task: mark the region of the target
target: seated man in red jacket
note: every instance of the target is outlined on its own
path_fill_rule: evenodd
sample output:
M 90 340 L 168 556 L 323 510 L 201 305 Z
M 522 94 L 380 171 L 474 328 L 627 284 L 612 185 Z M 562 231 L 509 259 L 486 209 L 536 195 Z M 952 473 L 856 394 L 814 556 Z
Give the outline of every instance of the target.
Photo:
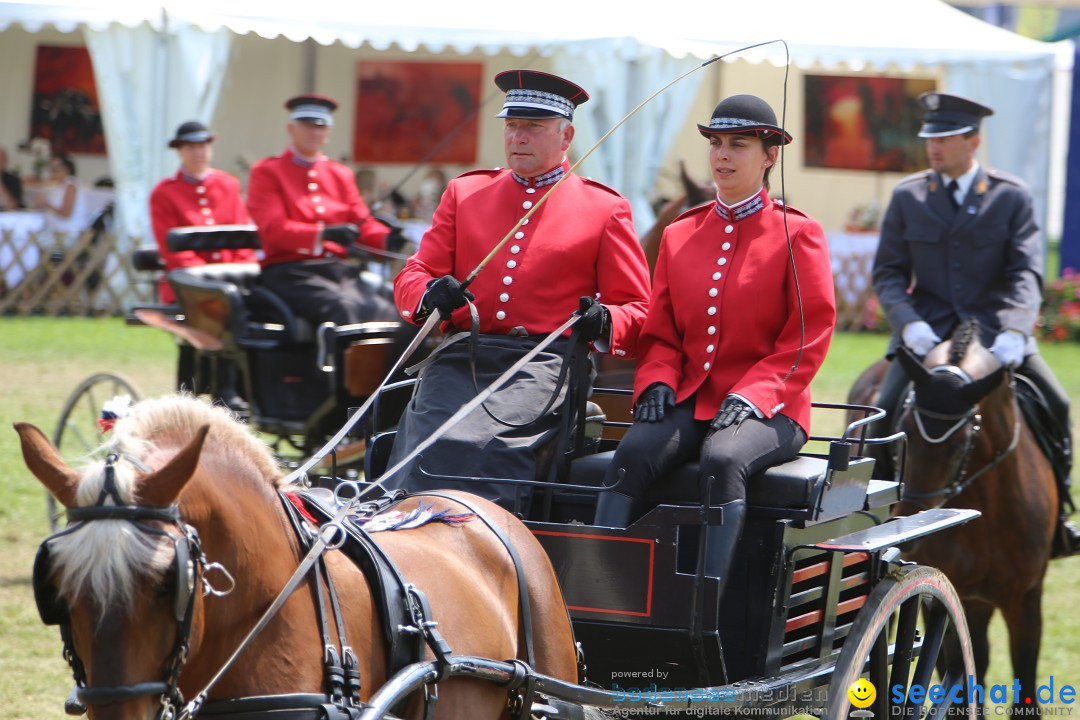
M 251 169 L 247 197 L 250 214 L 258 226 L 263 249 L 261 283 L 279 296 L 297 315 L 317 325 L 328 321 L 339 325 L 397 317 L 392 303 L 362 281 L 357 268 L 344 259 L 353 243 L 382 249 L 391 230 L 375 218 L 358 193 L 352 170 L 321 153 L 328 140 L 337 102 L 317 95 L 302 95 L 285 102 L 291 116 L 287 128 L 291 143 L 283 154 L 258 161 Z
M 629 202 L 613 189 L 570 173 L 566 153 L 574 137 L 573 111 L 589 97 L 583 89 L 565 79 L 542 72 L 515 70 L 499 74 L 494 81 L 507 94 L 502 113 L 507 167 L 471 171 L 450 181 L 435 211 L 432 226 L 395 281 L 395 298 L 403 317 L 417 323 L 436 311 L 446 320 L 450 335 L 422 370 L 416 392 L 399 426 L 390 461 L 396 463 L 477 393 L 577 311 L 584 315 L 575 326 L 581 339 L 599 351 L 632 358 L 650 294 L 648 268 L 633 226 Z M 546 479 L 544 455 L 567 411 L 566 391 L 557 380 L 565 359 L 582 356 L 564 337 L 549 348 L 400 473 L 387 479 L 387 486 L 417 490 L 450 486 L 478 493 L 514 510 L 514 485 L 447 481 L 447 477 L 482 477 L 521 480 Z M 460 283 L 539 200 L 551 196 L 525 221 L 465 292 Z M 470 350 L 471 309 L 477 311 L 477 352 Z M 588 371 L 575 380 L 588 384 Z

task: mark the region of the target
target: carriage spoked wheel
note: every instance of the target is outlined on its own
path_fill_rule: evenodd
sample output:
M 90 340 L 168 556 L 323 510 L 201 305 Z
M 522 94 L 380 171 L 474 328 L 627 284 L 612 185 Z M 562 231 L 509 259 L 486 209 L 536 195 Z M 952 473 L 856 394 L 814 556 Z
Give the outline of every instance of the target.
M 75 463 L 93 456 L 102 444 L 102 436 L 98 421 L 105 403 L 116 396 L 129 395 L 133 403 L 139 399 L 139 393 L 131 381 L 121 375 L 112 373 L 97 373 L 83 380 L 65 402 L 51 440 L 67 463 Z M 50 526 L 54 533 L 57 529 L 57 508 L 52 494 L 46 493 Z
M 876 586 L 858 615 L 844 643 L 829 686 L 825 718 L 845 718 L 853 708 L 847 690 L 860 679 L 869 680 L 875 688 L 876 698 L 868 709 L 878 718 L 901 718 L 942 717 L 948 714 L 975 716 L 976 708 L 970 701 L 969 679 L 975 675 L 970 637 L 960 600 L 946 576 L 935 568 L 913 565 L 903 567 Z M 917 685 L 923 692 L 908 692 Z M 899 684 L 904 690 L 893 690 Z

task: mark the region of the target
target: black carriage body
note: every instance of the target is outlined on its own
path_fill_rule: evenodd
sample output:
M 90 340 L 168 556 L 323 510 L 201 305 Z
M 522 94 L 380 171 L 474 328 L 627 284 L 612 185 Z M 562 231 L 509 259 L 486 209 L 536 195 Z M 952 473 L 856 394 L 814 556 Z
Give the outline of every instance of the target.
M 843 471 L 831 470 L 825 457 L 808 455 L 752 478 L 746 526 L 718 613 L 718 580 L 696 574 L 698 542 L 703 522 L 722 525 L 722 508 L 712 508 L 708 515 L 679 488 L 696 487 L 692 465 L 680 470 L 668 485 L 667 497 L 626 530 L 591 526 L 592 507 L 572 492 L 557 498 L 552 507 L 557 522 L 527 522 L 549 554 L 563 590 L 578 640 L 584 645 L 589 681 L 617 692 L 672 690 L 723 686 L 742 681 L 759 681 L 795 672 L 804 677 L 801 690 L 828 683 L 828 671 L 855 616 L 872 589 L 878 555 L 865 552 L 834 552 L 814 547 L 817 543 L 871 527 L 887 515 L 888 507 L 898 499 L 897 483 L 871 480 L 872 460 L 857 458 Z M 611 453 L 602 453 L 585 461 L 595 471 Z M 576 480 L 591 480 L 578 470 Z

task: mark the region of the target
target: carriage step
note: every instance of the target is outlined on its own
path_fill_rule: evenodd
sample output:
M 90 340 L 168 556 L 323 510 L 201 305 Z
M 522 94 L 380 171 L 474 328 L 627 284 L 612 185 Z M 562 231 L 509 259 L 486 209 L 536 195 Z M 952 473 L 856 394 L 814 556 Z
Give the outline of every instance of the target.
M 956 525 L 964 524 L 980 516 L 980 511 L 968 509 L 938 508 L 924 511 L 911 516 L 898 517 L 874 527 L 824 541 L 813 546 L 822 550 L 848 552 L 874 552 L 890 547 L 902 544 Z

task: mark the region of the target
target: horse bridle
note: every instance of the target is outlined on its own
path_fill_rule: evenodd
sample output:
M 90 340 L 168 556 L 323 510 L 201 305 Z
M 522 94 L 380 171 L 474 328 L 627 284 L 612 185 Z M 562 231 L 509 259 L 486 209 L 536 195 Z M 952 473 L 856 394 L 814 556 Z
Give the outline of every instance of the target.
M 1021 424 L 1019 411 L 1016 413 L 1012 440 L 1008 446 L 999 452 L 985 465 L 977 471 L 965 477 L 965 472 L 981 428 L 982 420 L 977 403 L 963 413 L 949 414 L 931 411 L 921 407 L 914 400 L 915 395 L 914 388 L 909 394 L 905 404 L 912 412 L 920 437 L 929 444 L 942 444 L 967 424 L 971 424 L 971 431 L 966 438 L 955 477 L 941 489 L 926 491 L 912 490 L 905 484 L 901 500 L 927 509 L 931 508 L 924 500 L 939 498 L 944 502 L 962 493 L 977 479 L 991 470 L 1016 449 L 1019 441 Z M 972 382 L 971 376 L 956 365 L 939 365 L 928 369 L 931 374 L 947 373 L 957 375 L 966 383 Z M 929 436 L 922 417 L 954 424 L 936 438 Z
M 208 563 L 201 547 L 196 529 L 181 519 L 178 506 L 156 507 L 124 504 L 119 496 L 115 481 L 115 465 L 121 456 L 110 453 L 105 460 L 105 481 L 94 506 L 67 509 L 68 527 L 48 537 L 41 543 L 35 559 L 33 575 L 34 596 L 41 619 L 46 625 L 59 625 L 64 646 L 64 656 L 71 668 L 76 684 L 76 697 L 80 706 L 126 702 L 148 696 L 160 695 L 161 705 L 155 716 L 159 720 L 173 720 L 184 699 L 177 686 L 180 670 L 188 656 L 194 605 L 192 601 L 197 583 L 202 580 L 203 594 L 225 595 L 231 592 L 234 580 L 219 563 Z M 85 668 L 73 645 L 69 622 L 69 610 L 52 581 L 52 562 L 50 545 L 56 538 L 71 534 L 85 523 L 98 520 L 121 520 L 129 522 L 141 532 L 166 537 L 172 540 L 175 551 L 174 567 L 176 587 L 173 603 L 174 616 L 178 625 L 176 644 L 168 661 L 164 680 L 109 687 L 87 688 Z M 215 590 L 204 578 L 209 570 L 218 570 L 225 574 L 231 586 L 223 591 Z M 174 525 L 180 534 L 146 524 L 146 521 L 159 521 Z M 124 459 L 148 471 L 137 459 L 124 455 Z

